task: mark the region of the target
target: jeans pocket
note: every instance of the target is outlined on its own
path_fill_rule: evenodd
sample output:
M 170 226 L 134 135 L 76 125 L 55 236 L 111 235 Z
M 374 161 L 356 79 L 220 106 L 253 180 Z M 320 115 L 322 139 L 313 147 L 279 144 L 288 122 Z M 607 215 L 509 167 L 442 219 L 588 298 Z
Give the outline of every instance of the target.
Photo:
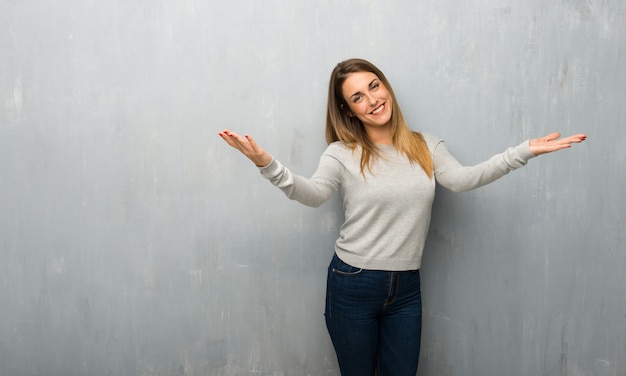
M 346 263 L 341 260 L 336 256 L 332 266 L 332 272 L 337 275 L 342 276 L 356 276 L 362 273 L 364 269 L 360 268 L 354 267 Z

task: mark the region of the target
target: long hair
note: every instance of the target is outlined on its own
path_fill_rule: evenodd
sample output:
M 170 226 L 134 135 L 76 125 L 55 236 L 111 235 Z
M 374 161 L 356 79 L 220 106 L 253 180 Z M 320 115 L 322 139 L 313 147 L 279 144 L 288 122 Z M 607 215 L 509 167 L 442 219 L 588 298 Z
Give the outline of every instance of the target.
M 410 130 L 403 116 L 390 83 L 379 69 L 371 63 L 362 59 L 349 59 L 338 64 L 333 70 L 330 78 L 328 100 L 326 127 L 326 140 L 328 144 L 339 141 L 353 150 L 361 146 L 361 155 L 360 168 L 363 175 L 365 167 L 371 171 L 371 163 L 379 154 L 377 147 L 369 138 L 361 121 L 355 116 L 350 116 L 348 104 L 343 97 L 342 86 L 349 75 L 358 72 L 370 72 L 376 75 L 391 95 L 392 101 L 392 115 L 390 121 L 392 142 L 396 149 L 406 155 L 412 163 L 418 163 L 430 178 L 433 174 L 433 167 L 432 158 L 422 134 Z

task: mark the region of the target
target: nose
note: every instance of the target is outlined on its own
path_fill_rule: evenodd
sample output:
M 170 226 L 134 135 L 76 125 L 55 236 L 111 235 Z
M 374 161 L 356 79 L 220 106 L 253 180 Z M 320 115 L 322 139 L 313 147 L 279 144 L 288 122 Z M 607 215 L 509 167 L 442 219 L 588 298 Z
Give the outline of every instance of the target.
M 368 95 L 367 98 L 369 102 L 371 107 L 373 107 L 377 105 L 378 99 L 371 95 Z

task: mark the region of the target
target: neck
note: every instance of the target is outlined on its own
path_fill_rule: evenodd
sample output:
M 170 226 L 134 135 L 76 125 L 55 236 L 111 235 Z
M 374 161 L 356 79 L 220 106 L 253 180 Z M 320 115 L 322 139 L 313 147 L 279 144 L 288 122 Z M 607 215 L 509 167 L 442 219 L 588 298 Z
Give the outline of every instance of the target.
M 389 125 L 386 125 L 382 127 L 367 127 L 366 130 L 368 137 L 372 143 L 379 144 L 393 144 Z

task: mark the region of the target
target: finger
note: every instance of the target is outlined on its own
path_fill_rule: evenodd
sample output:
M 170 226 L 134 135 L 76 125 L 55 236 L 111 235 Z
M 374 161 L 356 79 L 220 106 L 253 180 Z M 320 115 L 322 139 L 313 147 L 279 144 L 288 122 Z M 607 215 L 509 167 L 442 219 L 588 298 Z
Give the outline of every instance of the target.
M 217 134 L 221 137 L 226 141 L 229 142 L 229 143 L 233 141 L 233 133 L 227 129 L 225 129 Z
M 562 135 L 558 132 L 553 132 L 543 137 L 543 140 L 547 142 L 553 141 L 559 138 Z
M 560 141 L 568 144 L 575 143 L 579 143 L 583 142 L 586 138 L 586 135 L 581 134 L 577 135 L 573 135 L 563 139 Z
M 224 131 L 225 132 L 220 132 L 218 133 L 221 138 L 231 146 L 236 148 L 234 140 L 230 137 L 228 133 Z
M 226 133 L 220 133 L 220 136 L 231 146 L 235 148 L 239 149 L 239 143 L 236 138 L 232 134 Z
M 250 135 L 247 134 L 244 136 L 252 148 L 254 150 L 258 150 L 259 148 L 258 144 L 256 142 Z
M 240 147 L 246 149 L 248 149 L 249 142 L 236 133 L 232 132 L 227 132 L 228 136 L 231 141 Z
M 241 137 L 236 133 L 229 130 L 224 130 L 223 133 L 231 139 L 235 140 Z
M 220 132 L 219 133 L 220 136 L 224 138 L 227 137 L 229 137 L 232 133 L 229 129 L 225 129 Z
M 226 130 L 219 135 L 232 147 L 247 155 L 250 153 L 250 148 L 249 143 L 236 133 Z
M 572 142 L 576 142 L 578 143 L 586 140 L 587 136 L 584 134 L 576 134 L 578 135 L 573 135 L 568 138 L 572 140 Z

